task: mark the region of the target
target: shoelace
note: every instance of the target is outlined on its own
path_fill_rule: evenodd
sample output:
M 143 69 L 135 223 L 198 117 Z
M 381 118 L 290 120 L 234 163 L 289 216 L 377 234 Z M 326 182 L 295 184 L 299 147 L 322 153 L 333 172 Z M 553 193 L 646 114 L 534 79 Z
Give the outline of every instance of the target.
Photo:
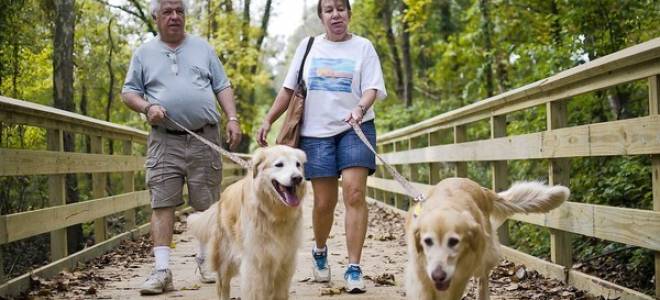
M 325 269 L 327 266 L 327 252 L 313 252 L 313 256 L 316 264 L 319 269 Z
M 362 273 L 360 268 L 352 266 L 348 268 L 346 272 L 346 276 L 353 280 L 359 280 L 361 273 Z

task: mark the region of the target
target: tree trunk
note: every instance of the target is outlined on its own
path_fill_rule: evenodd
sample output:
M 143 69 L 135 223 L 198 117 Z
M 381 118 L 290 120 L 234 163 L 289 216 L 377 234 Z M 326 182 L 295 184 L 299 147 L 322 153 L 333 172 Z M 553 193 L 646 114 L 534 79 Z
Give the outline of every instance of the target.
M 224 11 L 228 13 L 233 12 L 233 1 L 231 0 L 224 0 L 223 5 L 222 3 Z
M 12 57 L 13 55 L 12 62 L 12 97 L 16 99 L 20 98 L 19 97 L 18 92 L 18 85 L 17 81 L 19 76 L 20 70 L 20 61 L 19 54 L 20 54 L 18 42 L 14 39 L 12 42 Z
M 241 43 L 246 50 L 249 45 L 250 37 L 250 31 L 251 13 L 250 15 L 251 0 L 244 0 L 243 16 L 243 20 L 241 36 Z
M 438 2 L 441 19 L 440 30 L 444 41 L 447 42 L 449 38 L 453 33 L 455 29 L 455 27 L 452 21 L 451 14 L 451 0 L 446 0 Z
M 391 0 L 385 0 L 382 4 L 381 10 L 380 11 L 381 15 L 381 19 L 386 30 L 386 37 L 388 46 L 390 50 L 390 57 L 392 61 L 395 72 L 396 85 L 395 87 L 397 96 L 401 99 L 405 98 L 404 97 L 404 78 L 403 69 L 399 52 L 395 36 L 392 27 L 392 5 Z
M 65 110 L 75 112 L 75 105 L 73 99 L 73 58 L 75 15 L 75 0 L 55 0 L 55 26 L 53 56 L 53 75 L 54 97 L 54 107 Z M 81 249 L 83 239 L 82 232 L 82 226 L 79 224 L 67 228 L 69 238 L 68 243 L 69 253 L 73 253 Z M 75 174 L 67 174 L 66 179 L 66 183 L 67 203 L 74 203 L 79 201 L 77 178 Z M 64 151 L 69 152 L 75 152 L 75 136 L 70 133 L 65 133 L 64 138 Z
M 490 16 L 489 5 L 489 0 L 479 0 L 479 5 L 482 17 L 481 24 L 484 46 L 485 58 L 483 70 L 484 74 L 484 78 L 486 86 L 486 93 L 487 97 L 491 97 L 494 95 L 493 70 L 492 40 L 493 26 Z
M 403 63 L 405 72 L 404 83 L 405 81 L 404 92 L 404 96 L 406 108 L 412 106 L 413 96 L 413 72 L 410 51 L 410 39 L 409 26 L 407 22 L 402 18 L 402 33 L 401 35 L 402 41 Z M 402 2 L 401 14 L 404 15 L 408 7 L 406 3 Z

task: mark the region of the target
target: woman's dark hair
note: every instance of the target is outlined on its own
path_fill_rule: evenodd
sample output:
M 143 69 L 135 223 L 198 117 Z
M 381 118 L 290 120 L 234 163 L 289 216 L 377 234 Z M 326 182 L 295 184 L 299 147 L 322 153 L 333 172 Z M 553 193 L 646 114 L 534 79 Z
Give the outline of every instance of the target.
M 317 14 L 320 19 L 321 17 L 322 9 L 321 5 L 323 0 L 319 0 L 317 6 Z M 344 5 L 349 12 L 349 13 L 351 12 L 351 8 L 349 0 L 343 0 L 344 4 Z

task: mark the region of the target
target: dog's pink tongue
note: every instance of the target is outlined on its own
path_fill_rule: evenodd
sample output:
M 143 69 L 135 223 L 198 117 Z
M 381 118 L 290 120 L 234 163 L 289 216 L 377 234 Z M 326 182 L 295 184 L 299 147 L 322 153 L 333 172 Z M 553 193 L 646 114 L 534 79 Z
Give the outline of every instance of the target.
M 290 192 L 289 189 L 285 188 L 284 189 L 284 193 L 286 202 L 290 205 L 294 207 L 298 206 L 300 202 L 300 200 L 295 194 Z

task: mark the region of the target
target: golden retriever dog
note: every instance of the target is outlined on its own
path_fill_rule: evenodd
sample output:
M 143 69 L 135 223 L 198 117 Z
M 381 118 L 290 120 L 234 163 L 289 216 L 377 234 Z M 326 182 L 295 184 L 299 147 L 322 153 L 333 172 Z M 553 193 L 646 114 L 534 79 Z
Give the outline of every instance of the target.
M 568 188 L 561 186 L 550 187 L 537 182 L 522 182 L 514 184 L 510 189 L 499 193 L 483 188 L 472 180 L 461 178 L 449 178 L 440 182 L 428 192 L 426 200 L 409 210 L 406 223 L 409 259 L 406 274 L 406 291 L 408 299 L 415 300 L 461 299 L 467 284 L 472 276 L 479 278 L 479 299 L 489 299 L 488 277 L 490 270 L 500 261 L 500 246 L 496 230 L 508 217 L 516 213 L 545 213 L 561 205 L 569 196 L 570 192 Z
M 301 203 L 306 191 L 306 185 L 303 179 L 303 165 L 307 158 L 303 151 L 286 146 L 279 145 L 259 149 L 253 154 L 252 167 L 244 178 L 226 188 L 221 196 L 221 200 L 203 213 L 190 215 L 188 219 L 188 230 L 201 242 L 207 244 L 211 261 L 211 268 L 217 272 L 218 278 L 216 285 L 219 298 L 230 300 L 230 282 L 233 277 L 240 273 L 241 300 L 288 299 L 290 283 L 295 270 L 295 261 L 301 240 L 301 224 L 302 214 Z

